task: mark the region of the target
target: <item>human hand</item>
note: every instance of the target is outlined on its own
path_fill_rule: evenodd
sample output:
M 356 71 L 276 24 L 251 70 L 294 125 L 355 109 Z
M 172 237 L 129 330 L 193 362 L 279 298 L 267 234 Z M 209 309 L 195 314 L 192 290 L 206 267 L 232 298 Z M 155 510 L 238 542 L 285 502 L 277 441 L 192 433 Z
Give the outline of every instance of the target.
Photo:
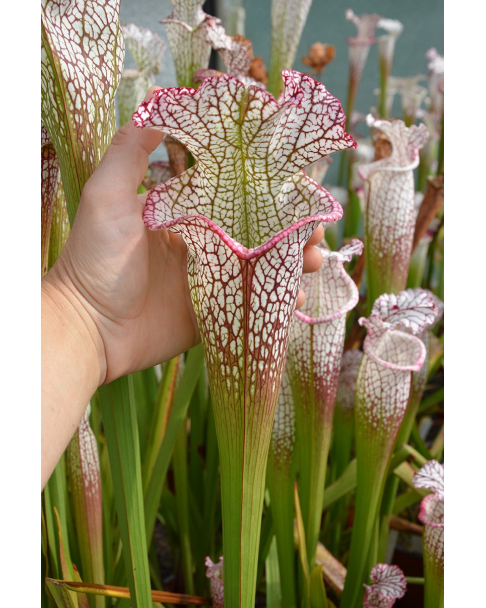
M 72 231 L 59 259 L 44 280 L 50 298 L 67 298 L 91 328 L 100 358 L 100 384 L 111 381 L 128 373 L 147 368 L 184 352 L 199 342 L 199 333 L 188 287 L 186 246 L 180 236 L 167 230 L 149 231 L 143 223 L 142 214 L 147 194 L 137 195 L 137 190 L 147 170 L 149 154 L 161 143 L 164 135 L 157 129 L 137 129 L 130 121 L 117 132 L 98 167 L 85 185 Z M 322 264 L 322 256 L 313 246 L 322 240 L 324 230 L 321 224 L 304 249 L 303 272 L 315 272 Z M 303 304 L 305 297 L 301 290 L 297 299 L 297 309 Z M 157 87 L 152 87 L 147 95 L 148 100 Z

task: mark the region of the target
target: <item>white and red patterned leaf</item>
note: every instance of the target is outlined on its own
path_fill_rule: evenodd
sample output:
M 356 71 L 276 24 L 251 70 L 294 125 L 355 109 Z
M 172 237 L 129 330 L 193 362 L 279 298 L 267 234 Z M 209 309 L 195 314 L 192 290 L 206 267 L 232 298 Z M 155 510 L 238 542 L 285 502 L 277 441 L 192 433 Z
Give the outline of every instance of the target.
M 211 45 L 220 55 L 227 70 L 227 73 L 239 79 L 244 81 L 253 59 L 252 45 L 250 41 L 241 36 L 228 36 L 223 27 L 218 19 L 207 20 L 206 31 L 206 36 Z
M 400 21 L 391 19 L 382 18 L 378 22 L 378 27 L 386 30 L 387 34 L 379 36 L 377 39 L 378 51 L 380 59 L 386 65 L 389 74 L 391 67 L 397 38 L 398 38 L 403 30 L 403 25 Z
M 435 317 L 437 310 L 432 298 L 422 290 L 409 290 L 397 296 L 386 294 L 378 299 L 369 318 L 360 318 L 359 323 L 367 328 L 367 334 L 363 346 L 366 356 L 360 368 L 357 385 L 359 410 L 364 426 L 368 424 L 370 429 L 381 427 L 382 436 L 387 436 L 391 447 L 406 409 L 410 394 L 411 378 L 410 371 L 419 371 L 426 358 L 426 347 L 418 337 L 396 328 L 406 328 L 407 332 L 412 331 L 422 332 Z
M 41 272 L 43 276 L 48 271 L 48 264 L 49 244 L 53 210 L 57 194 L 61 186 L 59 164 L 56 153 L 43 124 L 41 124 Z
M 49 137 L 48 133 L 44 125 L 41 120 L 41 147 L 47 144 L 51 141 Z
M 305 24 L 312 0 L 272 0 L 271 18 L 272 24 L 271 44 L 268 89 L 277 97 L 282 89 L 281 70 L 292 70 L 301 35 Z
M 391 155 L 380 160 L 360 167 L 360 174 L 363 180 L 369 179 L 375 172 L 387 170 L 391 172 L 396 171 L 408 172 L 418 166 L 419 158 L 419 150 L 429 138 L 429 134 L 428 130 L 424 124 L 414 125 L 410 127 L 406 127 L 404 122 L 400 120 L 391 121 L 376 119 L 370 114 L 367 117 L 367 123 L 370 128 L 379 130 L 387 136 L 391 143 L 392 147 L 392 151 Z
M 349 350 L 344 353 L 342 358 L 336 398 L 336 407 L 340 407 L 344 411 L 349 412 L 354 409 L 354 405 L 356 389 L 356 381 L 363 354 L 360 350 Z
M 134 69 L 124 69 L 117 92 L 116 99 L 118 106 L 119 123 L 122 126 L 131 120 L 133 113 L 144 98 L 148 90 L 155 82 L 155 76 L 150 72 L 140 72 Z
M 319 249 L 323 257 L 323 264 L 317 272 L 303 275 L 301 285 L 306 295 L 305 301 L 300 310 L 296 311 L 295 315 L 301 322 L 316 324 L 331 321 L 340 317 L 356 306 L 359 298 L 358 289 L 344 268 L 343 263 L 351 260 L 354 255 L 361 255 L 363 250 L 363 243 L 355 238 L 352 244 L 346 245 L 337 252 L 333 252 L 321 246 Z
M 257 247 L 303 216 L 329 215 L 328 222 L 340 219 L 340 206 L 319 186 L 298 170 L 332 151 L 354 146 L 354 140 L 344 133 L 344 115 L 338 101 L 319 83 L 307 76 L 294 72 L 283 72 L 288 88 L 281 103 L 277 103 L 269 93 L 253 85 L 246 89 L 238 80 L 226 75 L 205 80 L 197 91 L 190 89 L 164 89 L 156 92 L 151 100 L 142 104 L 134 117 L 137 126 L 153 126 L 170 133 L 185 145 L 198 161 L 196 166 L 152 192 L 148 199 L 144 217 L 147 225 L 153 229 L 167 227 L 182 217 L 197 214 L 217 224 L 231 239 L 225 240 L 229 246 L 237 249 L 231 238 L 248 249 Z M 242 103 L 245 109 L 241 124 Z
M 356 36 L 348 38 L 349 50 L 350 78 L 350 93 L 351 98 L 355 98 L 359 85 L 364 67 L 369 53 L 370 45 L 375 42 L 375 31 L 379 21 L 381 19 L 379 15 L 375 14 L 364 14 L 359 16 L 354 13 L 351 8 L 345 12 L 346 19 L 352 22 L 356 25 L 358 31 Z
M 122 74 L 117 94 L 120 123 L 122 125 L 129 121 L 133 113 L 144 98 L 148 89 L 155 84 L 156 74 L 160 73 L 160 66 L 166 46 L 160 37 L 147 28 L 130 23 L 122 26 L 122 30 L 126 47 L 132 55 L 136 65 L 136 69 L 125 69 Z
M 373 582 L 373 585 L 365 585 L 364 608 L 391 608 L 394 604 L 396 600 L 402 598 L 405 594 L 407 586 L 406 580 L 402 570 L 398 566 L 385 564 L 378 564 L 373 567 L 370 577 Z
M 186 28 L 196 28 L 206 19 L 206 13 L 202 10 L 202 6 L 205 0 L 171 0 L 173 7 L 173 11 L 171 18 L 186 24 Z
M 158 35 L 147 28 L 130 23 L 122 26 L 122 30 L 126 47 L 132 55 L 139 72 L 147 71 L 156 74 L 160 73 L 161 62 L 166 48 L 164 41 Z
M 213 600 L 213 606 L 216 608 L 224 608 L 224 594 L 223 571 L 223 557 L 221 556 L 218 563 L 213 563 L 209 557 L 206 557 L 205 564 L 207 568 L 206 573 L 206 577 L 210 579 L 211 591 L 211 596 Z
M 427 89 L 419 84 L 425 77 L 421 75 L 410 77 L 394 77 L 390 76 L 388 80 L 388 94 L 390 98 L 389 106 L 397 93 L 401 98 L 402 110 L 405 116 L 414 122 L 418 115 L 422 102 L 427 94 Z
M 149 193 L 143 219 L 151 229 L 169 228 L 181 234 L 188 247 L 188 271 L 191 296 L 204 348 L 213 403 L 222 467 L 222 490 L 228 498 L 223 506 L 223 538 L 227 572 L 234 573 L 240 563 L 240 577 L 226 577 L 225 594 L 229 606 L 244 594 L 254 593 L 254 563 L 257 558 L 259 509 L 245 509 L 243 504 L 262 505 L 265 485 L 265 460 L 271 442 L 273 420 L 302 270 L 304 247 L 320 221 L 336 221 L 343 213 L 337 202 L 300 169 L 332 151 L 352 146 L 355 141 L 343 132 L 345 118 L 340 105 L 319 82 L 295 72 L 283 72 L 289 89 L 279 102 L 258 86 L 245 87 L 239 80 L 228 75 L 204 80 L 199 89 L 164 89 L 156 92 L 150 101 L 142 104 L 133 118 L 138 127 L 157 127 L 185 144 L 197 162 L 193 167 Z M 241 511 L 227 506 L 235 500 L 242 503 Z M 241 557 L 241 547 L 251 545 L 252 551 Z M 232 481 L 242 479 L 239 490 Z
M 429 111 L 434 114 L 439 115 L 443 114 L 444 98 L 444 57 L 438 53 L 436 49 L 433 47 L 426 52 L 426 57 L 428 60 L 429 80 L 430 104 Z
M 408 329 L 414 334 L 420 334 L 426 329 L 432 326 L 435 322 L 439 311 L 432 293 L 420 288 L 404 290 L 397 295 L 393 294 L 385 294 L 379 297 L 373 305 L 372 314 L 377 316 L 385 323 L 387 327 L 392 327 Z
M 444 494 L 431 494 L 424 498 L 421 503 L 419 515 L 419 519 L 427 526 L 444 528 Z
M 398 37 L 402 33 L 403 29 L 403 25 L 400 21 L 392 19 L 382 18 L 378 22 L 378 27 L 386 30 L 387 34 L 393 36 Z
M 444 76 L 444 56 L 440 55 L 437 51 L 435 47 L 432 47 L 426 52 L 425 57 L 429 60 L 428 67 L 430 72 L 439 76 Z
M 383 323 L 378 315 L 371 315 L 368 319 L 364 318 L 359 318 L 359 323 L 367 328 L 367 335 L 364 341 L 363 346 L 364 352 L 376 363 L 391 370 L 402 371 L 419 371 L 426 357 L 426 348 L 422 341 L 418 338 L 403 331 L 399 331 L 392 326 Z
M 343 262 L 349 262 L 354 256 L 358 256 L 362 255 L 363 251 L 363 243 L 358 239 L 352 239 L 351 243 L 344 245 L 339 251 L 335 252 L 325 252 L 324 255 L 329 257 L 334 253 L 339 260 Z
M 444 465 L 435 460 L 429 460 L 414 476 L 413 484 L 417 488 L 425 488 L 431 490 L 438 496 L 443 498 L 444 494 Z
M 285 367 L 282 377 L 272 432 L 272 443 L 273 461 L 274 467 L 290 470 L 295 441 L 295 413 L 291 386 L 287 367 Z
M 407 128 L 401 119 L 395 121 L 375 120 L 369 115 L 368 120 L 369 126 L 380 130 L 390 139 L 392 146 L 392 155 L 369 164 L 361 165 L 358 170 L 361 178 L 366 181 L 365 240 L 369 275 L 368 294 L 372 301 L 383 293 L 397 293 L 405 288 L 412 249 L 415 221 L 413 169 L 419 164 L 419 150 L 428 137 L 428 131 L 424 124 Z
M 179 86 L 189 87 L 193 85 L 193 80 L 197 71 L 208 67 L 211 50 L 211 46 L 207 38 L 206 21 L 215 19 L 202 11 L 203 0 L 172 0 L 173 8 L 172 14 L 161 22 L 165 24 L 170 47 L 176 71 Z
M 317 272 L 303 275 L 301 285 L 306 295 L 305 301 L 300 310 L 295 312 L 295 319 L 291 330 L 288 354 L 288 372 L 292 389 L 298 442 L 300 469 L 307 482 L 302 482 L 299 489 L 306 511 L 306 526 L 310 551 L 316 551 L 321 518 L 326 468 L 340 367 L 345 335 L 346 313 L 357 304 L 359 297 L 358 289 L 342 265 L 352 254 L 347 246 L 344 252 L 332 252 L 321 246 L 320 250 L 323 257 L 323 263 Z M 350 250 L 360 254 L 363 244 L 356 240 Z
M 76 432 L 67 449 L 67 466 L 70 490 L 72 497 L 73 514 L 75 523 L 84 576 L 94 583 L 104 583 L 103 545 L 102 522 L 102 503 L 101 476 L 97 441 L 89 421 L 90 405 L 88 405 Z
M 55 148 L 59 160 L 71 222 L 74 217 L 82 188 L 109 145 L 115 128 L 114 97 L 120 78 L 124 57 L 124 44 L 119 22 L 119 10 L 120 0 L 82 0 L 78 2 L 67 0 L 42 0 L 42 99 L 41 104 L 42 118 Z
M 352 9 L 347 9 L 345 13 L 345 18 L 356 26 L 357 30 L 357 35 L 347 40 L 349 44 L 358 45 L 372 44 L 375 40 L 375 32 L 378 25 L 382 18 L 376 14 L 368 14 L 356 15 Z
M 395 440 L 409 401 L 413 371 L 419 371 L 426 358 L 426 347 L 420 339 L 413 335 L 397 329 L 390 323 L 383 321 L 379 314 L 373 313 L 368 319 L 360 318 L 359 323 L 367 327 L 367 335 L 363 344 L 365 355 L 360 366 L 356 386 L 356 414 L 359 449 L 358 454 L 363 451 L 364 462 L 368 457 L 368 467 L 372 463 L 386 462 Z

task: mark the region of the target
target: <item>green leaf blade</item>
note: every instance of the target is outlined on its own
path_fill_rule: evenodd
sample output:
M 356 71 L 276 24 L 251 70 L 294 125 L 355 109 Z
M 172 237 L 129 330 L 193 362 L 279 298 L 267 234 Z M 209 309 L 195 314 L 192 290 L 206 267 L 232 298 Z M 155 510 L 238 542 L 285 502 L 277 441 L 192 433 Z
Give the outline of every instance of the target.
M 134 605 L 143 608 L 151 605 L 151 593 L 148 554 L 146 539 L 139 442 L 137 419 L 133 396 L 133 385 L 130 377 L 123 377 L 107 385 L 101 386 L 99 390 L 100 401 L 114 487 L 114 495 L 130 591 Z

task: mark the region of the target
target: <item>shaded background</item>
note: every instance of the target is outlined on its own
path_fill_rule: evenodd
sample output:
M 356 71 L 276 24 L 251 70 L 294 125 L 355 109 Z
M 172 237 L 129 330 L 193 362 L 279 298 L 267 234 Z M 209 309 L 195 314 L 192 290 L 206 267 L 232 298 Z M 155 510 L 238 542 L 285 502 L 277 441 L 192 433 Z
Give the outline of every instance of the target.
M 293 68 L 310 74 L 310 69 L 301 63 L 301 58 L 306 55 L 310 45 L 317 41 L 334 45 L 336 50 L 335 59 L 319 77 L 331 93 L 339 99 L 344 107 L 346 102 L 348 75 L 348 51 L 347 38 L 356 34 L 356 26 L 344 18 L 345 10 L 350 7 L 357 14 L 377 12 L 382 17 L 400 20 L 405 27 L 397 42 L 392 72 L 394 76 L 427 75 L 426 51 L 433 46 L 443 55 L 444 37 L 444 9 L 442 0 L 347 0 L 343 2 L 336 0 L 313 0 L 307 21 L 303 31 Z M 255 56 L 261 56 L 268 69 L 270 49 L 271 15 L 271 0 L 211 0 L 204 3 L 204 10 L 221 18 L 228 34 L 242 33 L 252 41 Z M 161 73 L 157 76 L 156 84 L 163 87 L 178 86 L 164 25 L 159 22 L 173 11 L 170 0 L 121 0 L 120 18 L 122 23 L 132 22 L 149 28 L 163 38 L 167 46 L 163 61 Z M 376 102 L 374 92 L 379 86 L 378 57 L 376 45 L 372 45 L 363 73 L 355 109 L 366 114 Z M 335 184 L 339 162 L 333 162 L 325 180 Z M 151 155 L 151 160 L 167 159 L 163 145 Z M 401 116 L 398 95 L 393 106 L 392 116 Z M 135 67 L 133 60 L 127 51 L 125 67 Z M 379 29 L 376 34 L 386 33 Z M 363 134 L 367 127 L 362 127 Z

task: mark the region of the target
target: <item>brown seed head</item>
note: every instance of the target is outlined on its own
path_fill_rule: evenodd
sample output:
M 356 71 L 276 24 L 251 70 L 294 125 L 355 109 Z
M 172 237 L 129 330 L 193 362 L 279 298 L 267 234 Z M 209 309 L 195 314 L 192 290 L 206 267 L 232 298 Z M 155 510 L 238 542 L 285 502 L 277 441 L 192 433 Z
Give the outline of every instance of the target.
M 248 76 L 259 82 L 262 82 L 265 86 L 268 81 L 268 77 L 264 62 L 261 57 L 254 57 L 251 64 L 248 72 Z
M 320 42 L 316 42 L 309 48 L 308 55 L 302 58 L 302 63 L 312 68 L 312 73 L 322 73 L 326 65 L 330 63 L 335 58 L 335 46 L 328 44 L 324 44 Z

